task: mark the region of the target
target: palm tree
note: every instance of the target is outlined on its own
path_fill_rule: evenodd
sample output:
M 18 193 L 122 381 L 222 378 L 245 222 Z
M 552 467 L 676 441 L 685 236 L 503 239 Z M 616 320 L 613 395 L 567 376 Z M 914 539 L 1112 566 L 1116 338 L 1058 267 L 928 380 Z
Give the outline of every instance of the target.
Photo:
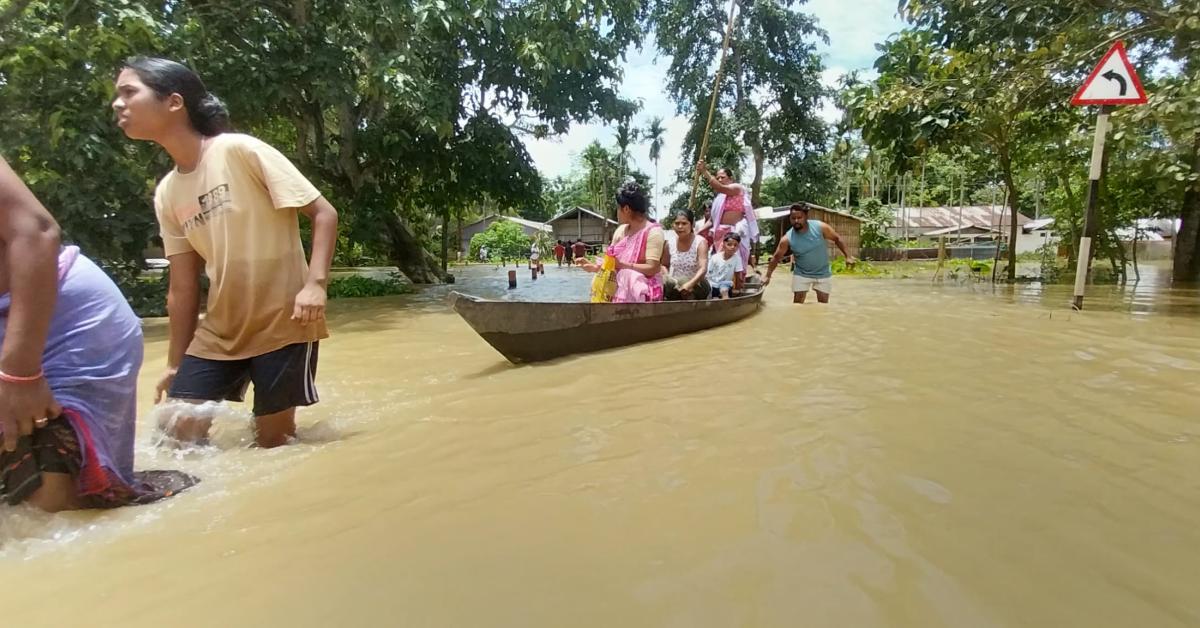
M 622 181 L 628 176 L 628 150 L 630 146 L 638 141 L 638 131 L 630 126 L 630 120 L 626 118 L 619 122 L 617 128 L 616 141 L 618 152 L 619 167 L 620 169 L 619 175 Z
M 665 129 L 662 117 L 655 117 L 650 121 L 648 126 L 642 133 L 642 138 L 650 143 L 649 152 L 649 157 L 655 166 L 654 192 L 653 196 L 657 204 L 659 198 L 657 185 L 658 181 L 658 164 L 664 144 Z

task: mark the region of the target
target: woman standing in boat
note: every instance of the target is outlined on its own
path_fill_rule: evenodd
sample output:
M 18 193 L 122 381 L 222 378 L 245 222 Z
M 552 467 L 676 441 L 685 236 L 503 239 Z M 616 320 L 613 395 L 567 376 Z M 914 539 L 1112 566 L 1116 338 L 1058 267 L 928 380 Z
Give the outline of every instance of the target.
M 663 266 L 668 270 L 663 274 L 664 296 L 665 300 L 703 300 L 709 297 L 711 290 L 706 279 L 706 272 L 708 265 L 708 250 L 707 241 L 695 233 L 693 216 L 689 210 L 682 210 L 674 213 L 673 224 L 675 237 L 667 237 Z
M 719 168 L 715 176 L 709 173 L 705 163 L 702 159 L 697 165 L 697 170 L 717 194 L 712 203 L 711 213 L 698 225 L 698 232 L 707 235 L 715 250 L 721 246 L 727 233 L 737 232 L 740 236 L 739 254 L 746 269 L 751 268 L 750 247 L 758 240 L 759 234 L 757 220 L 745 187 L 736 182 L 734 172 L 729 167 Z M 711 233 L 705 233 L 711 229 Z
M 616 288 L 612 301 L 617 303 L 654 302 L 663 301 L 663 287 L 659 277 L 664 247 L 664 235 L 661 227 L 648 219 L 648 200 L 640 185 L 635 181 L 629 181 L 616 193 L 617 214 L 620 225 L 615 231 L 611 245 L 607 248 L 606 253 L 615 260 Z M 595 273 L 602 269 L 602 263 L 591 263 L 581 258 L 579 264 L 585 270 Z

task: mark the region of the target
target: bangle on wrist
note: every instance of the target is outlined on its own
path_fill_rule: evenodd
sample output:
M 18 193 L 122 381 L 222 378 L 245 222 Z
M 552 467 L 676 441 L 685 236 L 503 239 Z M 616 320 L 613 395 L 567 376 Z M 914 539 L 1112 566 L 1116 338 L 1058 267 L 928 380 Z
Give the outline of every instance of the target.
M 0 381 L 19 384 L 24 383 L 32 383 L 40 381 L 44 378 L 44 371 L 40 370 L 37 374 L 32 376 L 21 376 L 13 375 L 0 371 Z

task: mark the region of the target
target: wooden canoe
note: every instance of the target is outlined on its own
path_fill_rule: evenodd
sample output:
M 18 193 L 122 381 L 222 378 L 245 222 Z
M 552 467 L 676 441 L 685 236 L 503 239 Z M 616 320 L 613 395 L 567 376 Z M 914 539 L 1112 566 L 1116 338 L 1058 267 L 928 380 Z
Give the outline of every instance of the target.
M 739 320 L 756 312 L 761 302 L 762 289 L 750 294 L 726 300 L 684 301 L 627 304 L 561 303 L 507 301 L 489 300 L 456 292 L 451 293 L 452 307 L 482 338 L 512 363 L 522 363 L 542 361 L 574 354 L 603 350 L 707 329 Z

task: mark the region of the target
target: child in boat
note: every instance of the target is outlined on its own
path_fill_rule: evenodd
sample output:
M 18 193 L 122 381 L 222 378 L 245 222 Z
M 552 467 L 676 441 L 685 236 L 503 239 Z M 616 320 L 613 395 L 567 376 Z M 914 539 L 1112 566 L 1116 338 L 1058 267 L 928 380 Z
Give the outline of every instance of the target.
M 712 288 L 712 298 L 728 299 L 733 291 L 741 288 L 741 281 L 738 273 L 744 272 L 741 258 L 738 254 L 738 249 L 741 243 L 741 236 L 736 233 L 727 233 L 724 238 L 720 251 L 710 257 L 708 265 L 707 279 Z

